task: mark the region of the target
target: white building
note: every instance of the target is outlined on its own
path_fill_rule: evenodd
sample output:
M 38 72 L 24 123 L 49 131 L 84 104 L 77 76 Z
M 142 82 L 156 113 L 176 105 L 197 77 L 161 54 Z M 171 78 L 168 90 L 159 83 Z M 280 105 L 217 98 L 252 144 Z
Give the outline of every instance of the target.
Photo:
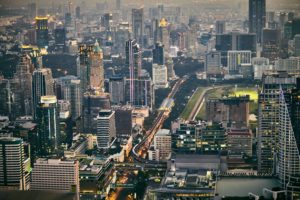
M 291 58 L 283 59 L 279 59 L 275 61 L 275 64 L 274 69 L 277 70 L 283 70 L 289 72 L 287 73 L 299 72 L 300 70 L 300 57 L 289 57 Z
M 167 67 L 164 65 L 153 64 L 152 67 L 153 81 L 155 89 L 162 88 L 167 88 L 168 86 L 168 78 Z
M 109 148 L 110 145 L 112 141 L 116 136 L 115 116 L 115 111 L 109 110 L 101 110 L 99 113 L 98 117 L 97 115 L 97 147 L 100 148 Z
M 263 74 L 267 71 L 272 70 L 273 68 L 273 66 L 269 64 L 269 60 L 268 58 L 258 57 L 254 57 L 256 58 L 252 58 L 252 62 L 254 73 L 254 79 L 261 79 Z
M 167 160 L 169 157 L 171 153 L 171 137 L 170 130 L 166 129 L 160 129 L 156 134 L 154 138 L 154 149 L 159 151 L 159 160 Z
M 79 178 L 79 161 L 75 160 L 48 159 L 40 158 L 36 160 L 33 168 L 32 175 L 31 190 L 55 191 L 68 192 L 74 192 L 79 193 L 80 189 Z
M 230 74 L 239 74 L 240 72 L 240 66 L 243 64 L 247 64 L 251 65 L 251 51 L 228 51 L 227 55 L 228 57 L 228 61 L 227 65 L 229 73 Z
M 210 52 L 208 52 L 205 56 L 205 69 L 207 76 L 219 74 L 221 74 L 221 53 L 216 51 L 215 49 Z

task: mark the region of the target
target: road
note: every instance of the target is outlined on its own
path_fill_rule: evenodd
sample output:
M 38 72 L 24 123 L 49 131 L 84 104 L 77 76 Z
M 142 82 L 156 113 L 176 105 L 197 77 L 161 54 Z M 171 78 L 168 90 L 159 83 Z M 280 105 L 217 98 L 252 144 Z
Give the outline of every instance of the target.
M 147 131 L 145 136 L 142 141 L 133 148 L 133 155 L 136 161 L 141 162 L 146 162 L 145 157 L 146 159 L 147 152 L 152 142 L 154 137 L 157 132 L 162 126 L 164 122 L 168 117 L 171 111 L 171 109 L 167 110 L 160 110 L 156 118 L 153 123 L 152 127 Z M 190 77 L 187 76 L 185 77 L 180 79 L 176 82 L 171 91 L 167 97 L 168 98 L 170 99 L 174 97 L 177 92 L 182 84 L 183 83 Z

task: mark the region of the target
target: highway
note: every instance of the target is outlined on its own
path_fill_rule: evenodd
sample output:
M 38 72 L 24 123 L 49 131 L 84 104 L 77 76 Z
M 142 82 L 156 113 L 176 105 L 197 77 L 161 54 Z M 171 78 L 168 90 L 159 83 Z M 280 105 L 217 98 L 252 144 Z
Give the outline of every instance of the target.
M 136 161 L 141 162 L 150 162 L 145 160 L 147 153 L 147 152 L 152 142 L 154 137 L 157 132 L 162 126 L 164 122 L 168 117 L 171 111 L 171 108 L 163 110 L 159 110 L 159 112 L 156 118 L 153 123 L 153 126 L 147 131 L 145 136 L 142 141 L 133 148 L 133 156 Z M 173 99 L 175 95 L 179 89 L 182 84 L 183 83 L 188 79 L 188 75 L 186 77 L 179 79 L 174 85 L 171 91 L 167 97 L 166 99 Z

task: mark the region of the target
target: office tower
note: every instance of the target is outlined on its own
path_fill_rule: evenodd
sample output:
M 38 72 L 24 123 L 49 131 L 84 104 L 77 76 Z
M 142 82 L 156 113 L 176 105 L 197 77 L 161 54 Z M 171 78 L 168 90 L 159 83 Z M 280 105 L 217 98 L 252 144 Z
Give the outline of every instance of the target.
M 96 132 L 97 140 L 97 147 L 102 149 L 103 148 L 109 148 L 111 143 L 116 136 L 115 116 L 115 111 L 109 110 L 100 110 L 99 114 L 97 117 L 97 134 Z
M 239 97 L 230 97 L 218 99 L 208 99 L 206 102 L 206 120 L 215 123 L 223 123 L 227 126 L 232 127 L 247 127 L 249 124 L 249 111 L 250 97 L 248 96 L 241 96 Z
M 63 99 L 69 101 L 71 106 L 71 115 L 73 120 L 75 120 L 81 116 L 82 106 L 82 97 L 80 80 L 77 77 L 73 76 L 65 76 L 59 78 L 55 80 L 56 85 L 59 90 L 57 93 L 57 97 L 61 97 L 58 99 Z
M 32 177 L 31 190 L 36 191 L 51 191 L 68 192 L 79 193 L 80 189 L 79 168 L 79 162 L 76 160 L 49 159 L 44 158 L 40 158 L 35 161 L 34 167 L 32 171 Z
M 111 108 L 115 111 L 116 136 L 118 137 L 127 136 L 131 136 L 132 132 L 132 109 L 133 111 L 132 107 L 128 106 L 116 106 Z
M 223 21 L 217 20 L 216 23 L 216 34 L 222 34 L 226 32 L 226 22 L 222 20 Z
M 205 70 L 208 78 L 209 77 L 219 75 L 222 73 L 221 70 L 221 53 L 215 50 L 212 51 L 207 53 L 206 52 L 205 59 Z
M 32 19 L 37 15 L 36 11 L 37 11 L 36 3 L 29 3 L 28 6 L 28 16 Z
M 129 71 L 129 75 L 130 87 L 129 92 L 130 90 L 130 98 L 129 102 L 133 104 L 135 104 L 135 97 L 137 90 L 136 92 L 136 87 L 135 80 L 139 79 L 141 75 L 141 66 L 142 62 L 141 51 L 139 44 L 135 41 L 137 40 L 131 40 L 131 39 L 126 42 L 126 66 L 128 67 Z
M 99 93 L 94 91 L 91 91 L 84 93 L 83 100 L 83 109 L 82 113 L 83 121 L 83 132 L 88 133 L 96 133 L 97 130 L 96 126 L 97 122 L 96 119 L 101 109 L 110 109 L 110 101 L 109 94 L 105 93 Z
M 78 75 L 80 78 L 82 87 L 81 89 L 83 93 L 89 89 L 91 89 L 96 90 L 101 92 L 103 90 L 104 84 L 104 79 L 103 58 L 103 53 L 97 40 L 96 41 L 94 45 L 80 45 L 79 50 L 80 62 L 80 66 L 78 71 Z
M 32 73 L 34 69 L 34 66 L 29 55 L 26 54 L 22 54 L 20 58 L 19 62 L 16 67 L 16 73 L 14 74 L 14 78 L 19 84 L 19 94 L 22 98 L 21 103 L 20 101 L 21 107 L 20 114 L 23 115 L 30 115 L 32 112 L 32 104 L 31 100 L 32 98 Z
M 0 140 L 0 190 L 29 190 L 30 186 L 30 159 L 25 157 L 24 148 L 22 139 L 10 137 L 1 137 Z
M 299 73 L 300 69 L 300 57 L 289 57 L 291 58 L 283 59 L 279 59 L 275 61 L 275 65 L 273 66 L 274 70 L 282 71 L 286 71 L 286 72 L 291 74 L 295 74 Z
M 300 34 L 296 34 L 298 35 L 295 35 L 294 40 L 294 48 L 295 48 L 294 52 L 294 56 L 299 57 L 300 57 Z
M 153 60 L 152 62 L 159 65 L 163 65 L 165 64 L 164 53 L 164 47 L 162 43 L 158 42 L 155 45 L 155 47 L 152 52 L 153 54 Z
M 230 74 L 237 74 L 241 73 L 241 67 L 244 63 L 245 64 L 251 65 L 251 51 L 228 51 L 228 61 L 227 65 L 229 73 Z
M 257 40 L 260 44 L 261 41 L 262 31 L 265 26 L 266 20 L 266 0 L 249 0 L 249 32 L 251 33 L 255 33 L 257 36 Z
M 80 19 L 81 17 L 81 13 L 80 8 L 78 5 L 75 10 L 76 18 L 76 19 Z
M 168 80 L 172 80 L 172 79 L 176 78 L 175 72 L 174 69 L 174 63 L 172 58 L 168 56 L 167 56 L 165 60 L 165 64 L 167 68 Z
M 54 94 L 53 83 L 53 81 L 51 69 L 47 68 L 40 68 L 42 69 L 37 69 L 33 72 L 32 79 L 32 104 L 33 112 L 35 115 L 35 110 L 39 102 L 40 102 L 41 96 L 52 95 Z
M 144 27 L 144 15 L 143 8 L 138 8 L 140 9 L 132 9 L 132 28 L 133 38 L 136 39 L 139 44 L 143 47 L 143 43 Z
M 109 92 L 111 96 L 111 99 L 110 99 L 113 104 L 121 104 L 125 103 L 125 77 L 118 76 L 114 76 L 109 79 Z
M 261 56 L 269 59 L 270 62 L 272 62 L 278 59 L 279 55 L 281 38 L 281 31 L 278 29 L 268 29 L 264 28 L 262 34 L 262 51 Z
M 281 184 L 282 188 L 287 190 L 289 199 L 293 199 L 300 194 L 300 144 L 299 123 L 300 117 L 300 102 L 299 98 L 300 92 L 300 79 L 297 79 L 297 86 L 293 89 L 287 91 L 281 90 L 280 93 L 280 104 L 279 111 L 280 109 L 279 126 L 279 159 L 278 163 L 279 169 L 279 177 Z
M 158 65 L 160 64 L 153 63 L 152 66 L 152 74 L 153 82 L 155 89 L 164 88 L 168 87 L 168 80 L 167 67 L 164 65 Z
M 168 28 L 169 25 L 166 19 L 164 18 L 162 18 L 159 23 L 158 34 L 158 41 L 162 43 L 166 52 L 168 52 L 170 48 L 170 34 Z
M 286 90 L 293 87 L 296 83 L 296 78 L 289 75 L 285 72 L 278 72 L 273 74 L 264 76 L 263 79 L 262 89 L 259 94 L 258 107 L 258 152 L 257 150 L 258 158 L 258 171 L 261 173 L 268 173 L 272 174 L 275 173 L 278 158 L 279 140 L 280 126 L 279 128 L 280 118 L 280 100 L 281 90 Z
M 159 151 L 159 160 L 167 160 L 170 156 L 172 150 L 171 145 L 172 139 L 171 135 L 170 130 L 166 129 L 160 129 L 156 134 L 154 137 L 154 149 Z
M 37 17 L 35 18 L 36 24 L 36 39 L 37 45 L 39 48 L 43 48 L 47 47 L 49 42 L 48 29 L 48 18 L 46 17 Z
M 66 14 L 65 12 L 65 21 L 64 19 L 65 23 L 65 27 L 71 27 L 72 25 L 72 18 L 71 13 L 67 12 Z
M 292 33 L 291 38 L 293 38 L 296 36 L 294 35 L 300 34 L 300 18 L 294 18 L 292 21 L 292 25 L 291 23 L 292 29 Z
M 227 52 L 231 50 L 246 51 L 251 51 L 252 55 L 252 57 L 256 57 L 256 35 L 253 33 L 243 33 L 234 31 L 234 32 L 223 34 L 217 34 L 216 37 L 216 43 L 215 47 L 217 51 L 221 52 L 221 62 L 223 66 L 227 66 Z
M 15 79 L 4 79 L 0 80 L 0 114 L 5 116 L 9 116 L 10 119 L 14 119 L 17 117 L 22 115 L 22 107 L 21 107 L 23 99 L 22 98 L 20 90 L 20 82 Z
M 246 128 L 242 128 L 238 129 L 234 128 L 231 128 L 227 130 L 227 145 L 228 153 L 229 157 L 242 158 L 244 157 L 242 156 L 248 156 L 252 157 L 252 133 L 250 129 Z
M 38 139 L 37 137 L 38 143 L 38 149 L 37 147 L 38 155 L 41 156 L 41 157 L 51 155 L 56 153 L 59 147 L 60 143 L 59 120 L 59 110 L 56 96 L 41 96 L 40 102 L 37 107 L 36 111 L 37 127 Z

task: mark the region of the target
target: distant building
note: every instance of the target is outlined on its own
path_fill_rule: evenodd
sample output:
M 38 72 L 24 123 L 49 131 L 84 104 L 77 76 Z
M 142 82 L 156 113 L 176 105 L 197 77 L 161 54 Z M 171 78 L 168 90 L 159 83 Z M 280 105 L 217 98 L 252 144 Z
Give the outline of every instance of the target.
M 233 31 L 233 32 L 222 34 L 217 34 L 216 37 L 216 42 L 215 47 L 217 51 L 221 52 L 221 61 L 223 66 L 227 66 L 227 52 L 230 51 L 251 51 L 251 57 L 256 57 L 256 34 L 254 33 L 242 33 L 237 31 Z
M 1 137 L 0 140 L 0 178 L 0 190 L 30 190 L 30 159 L 25 157 L 24 148 L 22 139 L 10 137 Z
M 97 147 L 100 149 L 104 149 L 109 148 L 111 143 L 116 136 L 115 114 L 115 111 L 109 110 L 100 110 L 99 114 L 97 118 L 97 134 L 96 132 L 97 138 Z
M 281 33 L 280 29 L 263 29 L 262 36 L 262 49 L 261 56 L 265 58 L 268 58 L 271 62 L 275 61 L 279 57 L 281 41 Z
M 120 77 L 114 76 L 109 79 L 109 92 L 111 96 L 111 102 L 114 104 L 124 104 L 125 102 L 125 85 L 126 81 L 125 77 Z
M 300 34 L 296 34 L 298 35 L 295 35 L 294 40 L 294 45 L 295 51 L 294 52 L 294 56 L 299 57 L 300 57 Z
M 251 51 L 228 51 L 228 61 L 227 66 L 229 73 L 230 74 L 232 75 L 237 74 L 241 74 L 241 67 L 244 63 L 245 64 L 251 65 Z
M 153 59 L 152 63 L 160 65 L 164 65 L 165 63 L 164 48 L 163 44 L 158 42 L 158 43 L 155 44 L 155 47 L 152 52 L 153 54 Z
M 41 69 L 37 69 L 33 72 L 32 79 L 32 103 L 33 113 L 35 113 L 35 110 L 37 106 L 41 99 L 41 96 L 52 95 L 54 94 L 53 81 L 53 79 L 51 69 L 47 68 L 39 68 Z
M 167 68 L 168 80 L 171 80 L 177 77 L 176 76 L 174 69 L 174 64 L 173 60 L 169 55 L 167 58 L 166 56 L 165 63 L 165 64 Z
M 41 48 L 43 48 L 48 47 L 49 43 L 48 26 L 48 18 L 46 17 L 37 17 L 35 18 L 36 26 L 36 38 L 37 46 Z
M 36 160 L 33 168 L 32 175 L 31 190 L 36 191 L 34 190 L 53 191 L 68 192 L 79 193 L 80 189 L 79 168 L 79 164 L 77 160 L 72 160 L 50 159 L 46 159 L 40 158 Z
M 167 67 L 165 65 L 161 65 L 157 64 L 154 63 L 152 66 L 152 70 L 153 82 L 155 89 L 161 88 L 165 88 L 168 87 L 168 80 Z
M 164 18 L 162 18 L 159 23 L 158 34 L 158 41 L 160 41 L 163 45 L 166 52 L 169 52 L 170 46 L 170 34 L 168 28 L 169 25 L 166 19 Z
M 255 33 L 257 36 L 257 40 L 260 44 L 261 40 L 262 36 L 261 37 L 262 30 L 265 26 L 266 20 L 266 0 L 249 0 L 249 32 L 251 33 Z
M 138 8 L 140 9 L 132 9 L 132 14 L 131 18 L 132 22 L 132 26 L 133 38 L 137 40 L 137 42 L 143 46 L 143 42 L 144 28 L 144 12 L 143 8 Z
M 154 149 L 159 151 L 158 156 L 159 154 L 159 160 L 167 160 L 170 156 L 172 150 L 171 148 L 171 144 L 172 138 L 170 132 L 170 130 L 166 129 L 160 129 L 156 134 L 154 138 Z
M 250 129 L 246 128 L 241 128 L 243 129 L 228 129 L 227 132 L 227 145 L 228 153 L 229 157 L 237 157 L 242 158 L 242 156 L 246 155 L 252 157 L 252 134 Z
M 109 94 L 105 93 L 100 93 L 92 91 L 88 92 L 86 92 L 83 97 L 83 110 L 82 114 L 83 120 L 83 132 L 88 133 L 94 133 L 94 135 L 97 131 L 97 121 L 96 119 L 101 109 L 110 109 L 110 103 Z
M 59 110 L 56 96 L 42 96 L 40 102 L 37 107 L 36 112 L 36 117 L 38 125 L 37 126 L 37 133 L 38 146 L 37 151 L 38 149 L 38 155 L 42 157 L 45 156 L 51 155 L 57 153 L 57 151 L 60 145 L 60 141 L 59 120 Z
M 249 122 L 249 109 L 250 97 L 248 96 L 242 96 L 240 97 L 230 97 L 218 99 L 208 99 L 206 103 L 206 119 L 207 121 L 211 121 L 217 123 L 223 122 L 224 123 L 228 126 L 247 127 Z
M 212 52 L 208 52 L 205 56 L 205 69 L 207 76 L 208 77 L 220 75 L 222 73 L 221 70 L 221 65 L 222 67 L 221 60 L 221 53 L 216 51 L 210 51 Z
M 254 74 L 254 79 L 258 79 L 260 80 L 263 76 L 264 73 L 268 71 L 272 70 L 272 66 L 269 63 L 269 59 L 261 57 L 254 57 L 256 58 L 252 58 L 252 63 Z
M 226 32 L 226 22 L 225 21 L 217 20 L 216 23 L 215 27 L 216 31 L 216 34 L 222 34 Z

